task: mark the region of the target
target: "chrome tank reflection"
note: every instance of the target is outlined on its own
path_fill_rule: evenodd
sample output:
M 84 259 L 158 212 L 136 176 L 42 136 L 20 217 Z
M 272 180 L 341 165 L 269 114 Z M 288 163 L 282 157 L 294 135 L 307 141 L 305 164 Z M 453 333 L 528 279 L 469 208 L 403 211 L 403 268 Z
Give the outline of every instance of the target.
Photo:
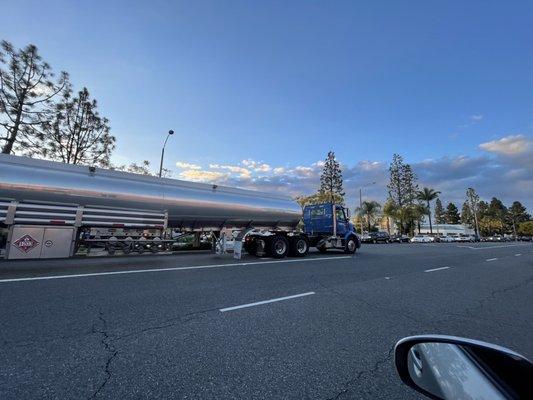
M 68 165 L 60 163 L 15 156 L 0 154 L 0 200 L 9 200 L 39 202 L 115 208 L 123 208 L 156 211 L 167 211 L 169 216 L 169 227 L 184 228 L 208 228 L 256 226 L 294 228 L 301 217 L 301 209 L 297 203 L 286 197 L 248 190 L 162 178 L 158 178 L 83 166 Z

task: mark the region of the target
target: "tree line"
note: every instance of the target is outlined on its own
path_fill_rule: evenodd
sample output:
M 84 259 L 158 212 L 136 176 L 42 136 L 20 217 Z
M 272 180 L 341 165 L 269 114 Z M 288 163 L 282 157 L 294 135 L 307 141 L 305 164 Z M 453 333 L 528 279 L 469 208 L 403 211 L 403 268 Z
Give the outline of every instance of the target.
M 508 233 L 515 234 L 533 235 L 533 222 L 525 207 L 517 200 L 507 208 L 502 201 L 494 197 L 488 202 L 481 200 L 474 188 L 468 188 L 465 193 L 465 200 L 460 211 L 455 203 L 449 201 L 445 208 L 440 198 L 441 192 L 429 187 L 419 188 L 417 176 L 410 165 L 405 163 L 401 155 L 395 153 L 389 168 L 389 182 L 387 186 L 388 197 L 383 205 L 373 200 L 364 201 L 356 210 L 355 219 L 356 227 L 364 226 L 367 231 L 377 230 L 376 226 L 385 216 L 389 232 L 392 224 L 396 226 L 398 232 L 411 235 L 420 230 L 423 222 L 428 220 L 430 233 L 433 233 L 433 222 L 439 224 L 463 224 L 475 230 L 476 235 L 504 234 Z M 344 204 L 343 178 L 340 164 L 336 159 L 334 153 L 330 151 L 325 160 L 318 191 L 313 195 L 296 197 L 301 206 L 328 202 Z

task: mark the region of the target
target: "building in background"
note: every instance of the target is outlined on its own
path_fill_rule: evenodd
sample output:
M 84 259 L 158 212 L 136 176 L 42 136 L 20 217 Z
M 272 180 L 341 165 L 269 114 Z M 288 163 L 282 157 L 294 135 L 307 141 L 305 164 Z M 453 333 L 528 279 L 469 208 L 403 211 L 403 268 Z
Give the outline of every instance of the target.
M 447 236 L 470 235 L 475 235 L 474 229 L 470 228 L 467 226 L 460 224 L 438 224 L 434 223 L 432 227 L 433 234 L 436 234 L 442 236 Z M 430 234 L 430 228 L 429 224 L 421 224 L 420 234 Z

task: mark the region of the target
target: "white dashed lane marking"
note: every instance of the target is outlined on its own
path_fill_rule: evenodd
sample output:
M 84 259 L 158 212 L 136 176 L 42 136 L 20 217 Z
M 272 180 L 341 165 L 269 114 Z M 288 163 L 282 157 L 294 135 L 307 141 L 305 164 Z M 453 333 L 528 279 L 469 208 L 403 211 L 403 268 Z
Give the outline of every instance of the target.
M 426 270 L 423 272 L 431 272 L 443 270 L 451 268 L 449 267 L 441 267 L 439 268 L 435 268 Z
M 303 293 L 284 297 L 276 298 L 268 300 L 251 303 L 235 306 L 231 307 L 223 308 L 218 311 L 222 312 L 226 312 L 244 308 L 246 308 L 276 302 L 283 301 L 296 298 L 307 296 L 316 294 L 314 293 L 316 292 L 305 292 L 307 293 Z

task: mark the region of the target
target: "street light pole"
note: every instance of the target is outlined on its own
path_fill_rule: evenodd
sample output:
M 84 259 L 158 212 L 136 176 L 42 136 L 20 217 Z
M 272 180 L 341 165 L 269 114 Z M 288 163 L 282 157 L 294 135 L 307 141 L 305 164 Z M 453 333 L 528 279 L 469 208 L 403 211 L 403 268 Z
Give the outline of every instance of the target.
M 163 164 L 165 148 L 167 142 L 169 137 L 174 134 L 174 131 L 170 129 L 164 143 L 161 154 L 160 167 L 158 176 L 159 176 L 160 179 L 162 175 Z
M 359 188 L 359 194 L 360 206 L 359 208 L 361 213 L 362 211 L 362 188 L 372 185 L 376 184 L 375 180 L 374 182 L 370 182 L 364 185 Z M 363 219 L 361 215 L 360 217 L 360 221 L 361 235 L 363 235 Z

